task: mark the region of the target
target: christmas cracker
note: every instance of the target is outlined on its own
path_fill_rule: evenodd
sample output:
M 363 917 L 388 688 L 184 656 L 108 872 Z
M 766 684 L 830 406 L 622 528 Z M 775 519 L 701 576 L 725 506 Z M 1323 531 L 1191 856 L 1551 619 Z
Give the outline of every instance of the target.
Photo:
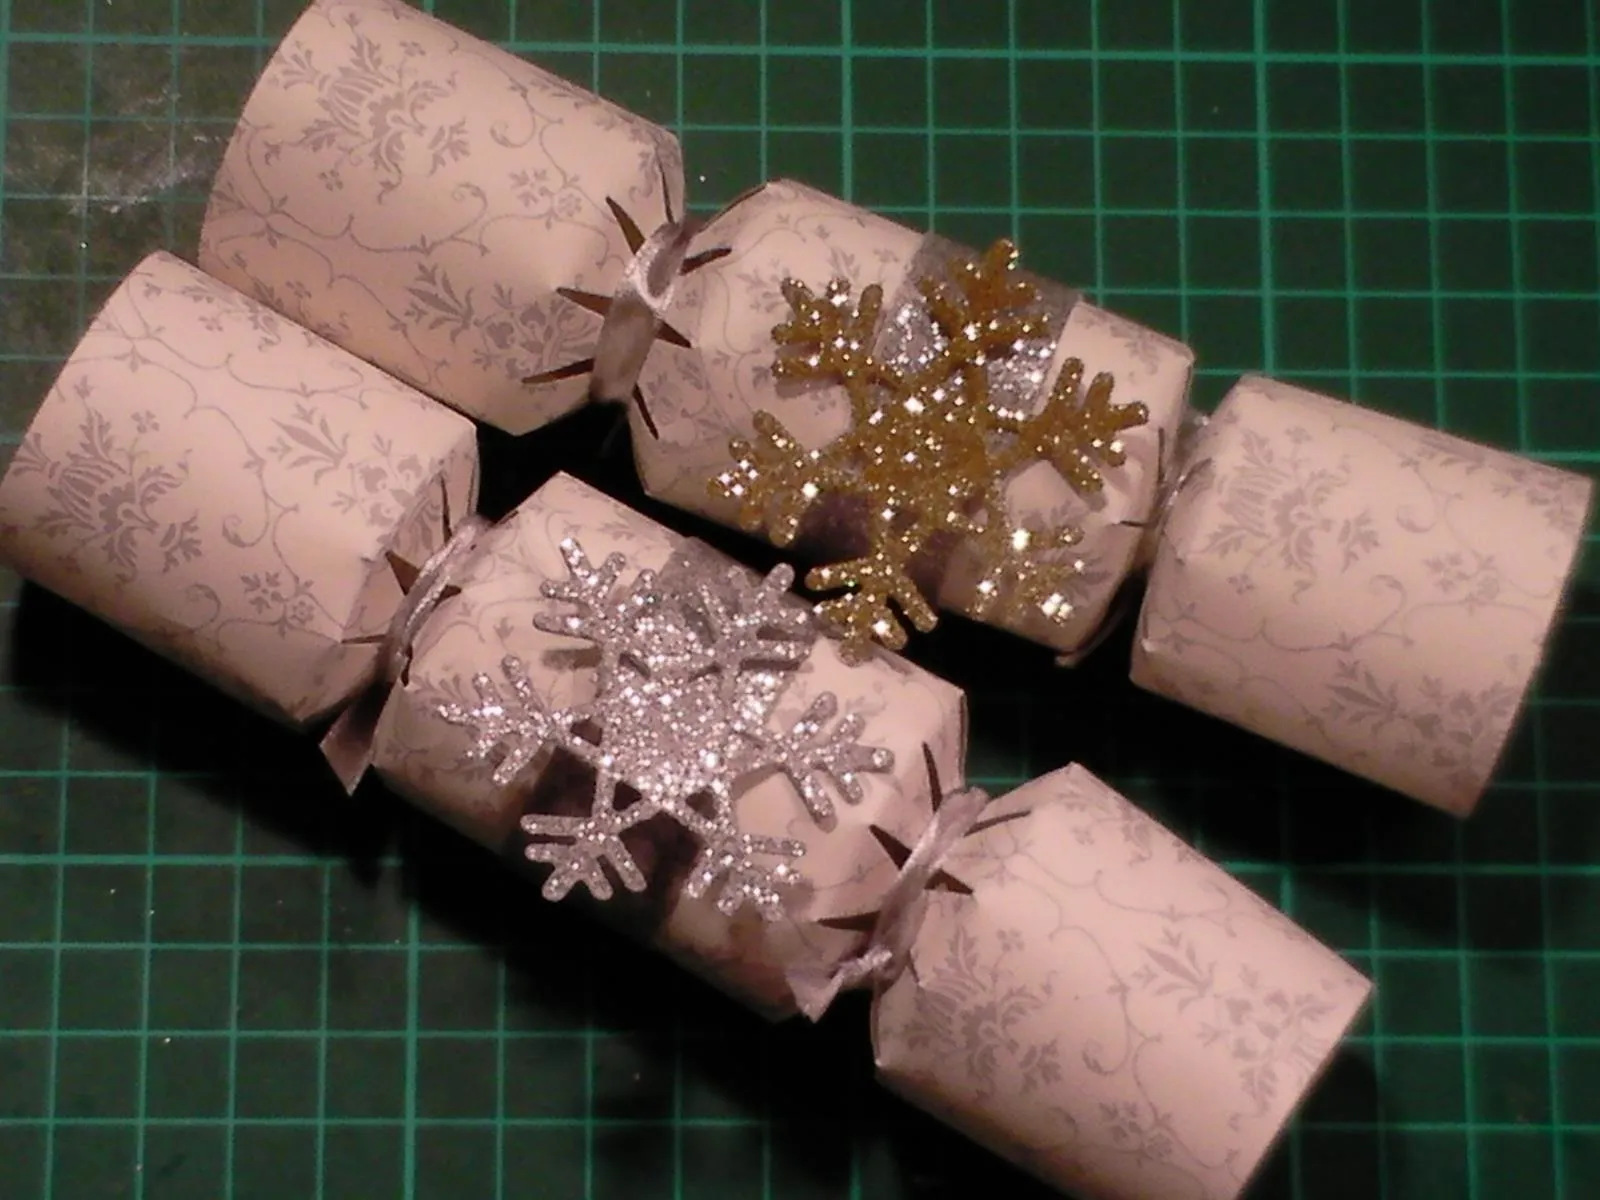
M 691 851 L 658 833 L 629 844 L 629 860 L 648 867 L 644 904 L 629 904 L 616 920 L 694 972 L 769 1017 L 826 1011 L 839 982 L 873 990 L 872 1041 L 882 1080 L 894 1091 L 1048 1182 L 1085 1198 L 1237 1197 L 1368 1002 L 1369 981 L 1079 766 L 1054 772 L 994 801 L 964 788 L 961 693 L 884 650 L 850 666 L 823 640 L 795 677 L 772 723 L 783 728 L 825 687 L 866 721 L 860 739 L 892 754 L 893 766 L 860 773 L 861 799 L 836 803 L 829 828 L 808 820 L 785 780 L 768 777 L 737 800 L 744 830 L 803 843 L 807 884 L 773 920 L 744 908 L 729 916 L 708 896 L 673 895 Z M 396 788 L 493 848 L 531 853 L 524 831 L 543 814 L 587 812 L 589 778 L 575 785 L 548 760 L 531 759 L 509 784 L 486 769 L 515 737 L 480 755 L 471 745 L 486 712 L 498 718 L 505 690 L 475 702 L 472 678 L 495 679 L 509 653 L 541 710 L 582 709 L 598 691 L 596 646 L 529 625 L 526 596 L 570 575 L 558 547 L 580 545 L 591 563 L 612 552 L 628 561 L 615 585 L 626 592 L 628 574 L 665 569 L 683 540 L 587 487 L 560 475 L 535 493 L 493 537 L 429 627 L 380 729 L 377 768 Z M 938 823 L 959 803 L 969 807 L 917 878 L 892 932 L 879 920 Z M 624 725 L 625 745 L 642 735 Z M 564 846 L 542 860 L 563 862 Z
M 317 0 L 289 34 L 251 97 L 220 172 L 202 233 L 204 269 L 468 414 L 515 433 L 534 429 L 592 396 L 627 401 L 639 473 L 651 494 L 688 511 L 768 536 L 817 566 L 806 579 L 857 652 L 870 639 L 895 647 L 946 610 L 1010 630 L 1076 663 L 1131 609 L 1135 584 L 1148 579 L 1133 670 L 1135 682 L 1462 816 L 1477 806 L 1533 684 L 1583 540 L 1593 481 L 1263 380 L 1245 380 L 1211 428 L 1186 406 L 1194 354 L 1180 342 L 1092 305 L 1073 289 L 1025 273 L 1007 246 L 972 252 L 787 180 L 759 185 L 702 225 L 683 219 L 680 153 L 670 133 L 395 0 Z
M 962 693 L 885 650 L 849 663 L 777 572 L 763 580 L 562 475 L 439 567 L 476 483 L 469 428 L 463 420 L 170 256 L 148 259 L 110 299 L 41 406 L 0 486 L 0 553 L 9 564 L 279 719 L 305 726 L 378 698 L 368 759 L 397 791 L 495 852 L 534 864 L 548 896 L 589 889 L 617 924 L 768 1017 L 822 1013 L 843 987 L 872 990 L 874 1048 L 886 1085 L 1046 1180 L 1089 1197 L 1236 1196 L 1360 1014 L 1371 987 L 1358 973 L 1078 767 L 1054 773 L 993 802 L 965 782 Z M 261 591 L 312 598 L 305 619 Z M 597 813 L 619 825 L 615 839 L 591 827 Z M 402 637 L 404 670 L 383 673 Z M 642 802 L 650 819 L 622 828 Z

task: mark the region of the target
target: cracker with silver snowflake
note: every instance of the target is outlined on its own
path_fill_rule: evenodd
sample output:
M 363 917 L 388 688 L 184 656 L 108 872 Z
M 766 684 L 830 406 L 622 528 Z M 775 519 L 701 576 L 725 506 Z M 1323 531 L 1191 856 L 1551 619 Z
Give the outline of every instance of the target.
M 622 839 L 625 832 L 662 815 L 693 834 L 699 849 L 682 890 L 692 898 L 714 895 L 717 908 L 729 916 L 748 903 L 770 920 L 781 916 L 785 895 L 803 880 L 794 863 L 803 856 L 803 842 L 749 832 L 741 825 L 738 798 L 753 782 L 775 773 L 786 776 L 811 819 L 825 829 L 835 820 L 834 798 L 853 803 L 863 798 L 861 774 L 892 769 L 891 752 L 860 743 L 865 721 L 857 713 L 840 714 L 836 696 L 822 692 L 788 728 L 773 726 L 774 711 L 796 668 L 808 658 L 817 635 L 814 617 L 788 595 L 794 572 L 782 565 L 761 579 L 697 547 L 675 555 L 660 573 L 645 570 L 623 583 L 627 563 L 617 554 L 595 566 L 576 541 L 561 543 L 569 577 L 543 585 L 544 596 L 566 607 L 533 618 L 539 629 L 589 642 L 598 650 L 597 695 L 588 702 L 557 710 L 542 705 L 520 660 L 505 658 L 500 682 L 485 674 L 473 679 L 479 703 L 439 705 L 439 716 L 472 732 L 468 759 L 494 763 L 494 783 L 509 787 L 550 751 L 565 750 L 587 765 L 595 777 L 587 813 L 580 816 L 533 814 L 523 817 L 527 858 L 553 866 L 542 891 L 557 900 L 581 882 L 599 900 L 613 895 L 612 875 L 630 890 L 642 891 L 648 882 Z
M 733 465 L 709 483 L 713 496 L 738 502 L 740 523 L 781 546 L 793 543 L 809 510 L 829 497 L 861 500 L 867 553 L 810 570 L 805 584 L 816 591 L 847 591 L 819 605 L 819 613 L 858 657 L 875 641 L 898 650 L 908 636 L 900 615 L 924 632 L 936 625 L 934 606 L 912 575 L 917 559 L 957 540 L 973 543 L 984 569 L 968 612 L 977 618 L 1034 611 L 1058 625 L 1072 619 L 1074 580 L 1086 565 L 1067 552 L 1084 536 L 1076 526 L 1033 527 L 1013 514 L 1006 498 L 1011 481 L 1038 462 L 1050 465 L 1075 493 L 1091 497 L 1103 487 L 1102 469 L 1126 462 L 1120 434 L 1149 420 L 1145 405 L 1113 403 L 1114 380 L 1104 372 L 1085 383 L 1082 361 L 1067 359 L 1042 405 L 1032 412 L 1006 406 L 1018 373 L 1036 379 L 1056 344 L 1036 288 L 1016 273 L 1017 253 L 1008 241 L 999 241 L 981 258 L 956 261 L 946 276 L 918 280 L 919 301 L 888 317 L 889 335 L 879 343 L 884 292 L 875 284 L 854 298 L 848 283 L 837 279 L 819 296 L 798 280 L 783 282 L 790 318 L 772 332 L 778 348 L 774 371 L 780 380 L 842 384 L 852 410 L 849 430 L 823 447 L 807 450 L 770 411 L 754 413 L 755 440 L 732 440 Z

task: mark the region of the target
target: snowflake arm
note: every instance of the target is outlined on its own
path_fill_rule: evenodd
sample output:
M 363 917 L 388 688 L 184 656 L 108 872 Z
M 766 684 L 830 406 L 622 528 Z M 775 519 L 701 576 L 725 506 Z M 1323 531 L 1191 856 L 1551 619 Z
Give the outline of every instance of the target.
M 470 709 L 454 703 L 441 704 L 436 711 L 444 721 L 471 729 L 474 738 L 465 756 L 472 762 L 494 761 L 493 782 L 499 787 L 510 786 L 547 744 L 563 739 L 566 727 L 560 715 L 543 710 L 520 659 L 508 655 L 502 662 L 502 673 L 513 694 L 509 699 L 503 696 L 490 675 L 479 674 L 472 680 L 480 702 Z
M 871 414 L 873 388 L 897 389 L 902 383 L 900 372 L 874 359 L 870 350 L 882 310 L 883 292 L 879 284 L 864 288 L 859 302 L 852 305 L 848 280 L 831 280 L 820 298 L 801 282 L 789 278 L 780 287 L 790 309 L 790 319 L 773 330 L 773 338 L 779 350 L 772 369 L 779 380 L 837 382 L 847 389 L 858 424 Z
M 749 834 L 733 827 L 705 839 L 683 890 L 691 898 L 702 898 L 721 881 L 715 905 L 722 914 L 731 916 L 748 902 L 767 920 L 775 920 L 783 916 L 783 902 L 787 893 L 803 881 L 792 864 L 804 855 L 804 845 L 796 840 Z
M 1012 412 L 997 413 L 997 426 L 1017 435 L 1002 464 L 1007 467 L 1035 460 L 1048 461 L 1078 494 L 1088 496 L 1100 492 L 1104 482 L 1100 466 L 1122 467 L 1127 457 L 1119 435 L 1148 421 L 1148 410 L 1143 403 L 1115 404 L 1112 400 L 1115 379 L 1108 373 L 1097 374 L 1084 390 L 1084 364 L 1078 359 L 1068 359 L 1043 409 L 1028 418 Z
M 1055 624 L 1066 624 L 1076 612 L 1071 597 L 1081 589 L 1086 564 L 1080 559 L 1061 560 L 1042 556 L 1070 549 L 1082 540 L 1082 531 L 1070 526 L 1041 531 L 997 523 L 980 537 L 980 558 L 985 570 L 974 590 L 974 598 L 968 607 L 969 614 L 981 621 L 996 612 L 1017 613 L 1033 609 Z
M 697 666 L 719 672 L 724 701 L 731 700 L 740 687 L 745 669 L 759 666 L 795 668 L 808 657 L 816 634 L 810 613 L 790 602 L 789 591 L 794 581 L 793 568 L 780 563 L 754 588 L 745 587 L 743 568 L 729 567 L 724 577 L 731 588 L 701 584 L 695 589 L 697 616 L 705 625 L 709 637 Z
M 711 480 L 708 488 L 712 497 L 739 503 L 738 521 L 745 530 L 755 533 L 764 527 L 771 542 L 782 547 L 792 543 L 809 508 L 823 493 L 847 488 L 854 476 L 844 464 L 817 451 L 807 451 L 772 413 L 762 410 L 754 413 L 755 442 L 737 438 L 729 443 L 734 465 Z
M 776 768 L 791 780 L 813 820 L 823 826 L 835 819 L 829 785 L 849 803 L 859 803 L 865 794 L 859 777 L 862 773 L 882 773 L 893 769 L 894 759 L 892 751 L 859 743 L 865 720 L 857 713 L 845 714 L 830 731 L 825 728 L 838 712 L 838 702 L 833 692 L 820 694 L 787 732 L 765 734 L 754 752 L 752 769 Z
M 1006 356 L 1020 342 L 1039 335 L 1049 325 L 1047 316 L 1034 310 L 1038 300 L 1037 289 L 1015 275 L 1019 252 L 1011 241 L 1003 239 L 995 242 L 979 260 L 966 259 L 955 265 L 948 280 L 926 279 L 919 284 L 930 315 L 948 341 L 944 349 L 921 374 L 920 387 L 971 367 L 982 367 L 989 358 Z
M 660 601 L 654 589 L 654 572 L 642 570 L 627 589 L 620 588 L 617 581 L 626 561 L 621 554 L 611 554 L 598 568 L 593 566 L 580 545 L 569 537 L 559 546 L 570 576 L 566 580 L 545 582 L 541 592 L 546 598 L 572 604 L 577 611 L 565 614 L 539 613 L 532 620 L 536 627 L 546 632 L 590 641 L 600 649 L 599 682 L 603 689 L 615 675 L 620 657 L 629 648 L 631 632 L 641 616 Z
M 600 771 L 596 776 L 590 814 L 583 817 L 536 814 L 525 816 L 520 824 L 525 833 L 537 839 L 526 846 L 523 853 L 531 861 L 551 864 L 554 869 L 543 885 L 542 894 L 552 901 L 563 899 L 575 884 L 583 883 L 597 900 L 609 899 L 614 891 L 604 868 L 608 863 L 628 890 L 636 892 L 645 890 L 646 879 L 621 839 L 621 833 L 655 815 L 660 807 L 643 798 L 620 810 L 614 806 L 617 780 Z
M 911 555 L 881 552 L 876 555 L 813 568 L 806 576 L 806 587 L 821 592 L 849 589 L 847 594 L 820 603 L 817 613 L 826 625 L 842 637 L 846 661 L 859 662 L 874 640 L 892 650 L 902 649 L 907 639 L 906 629 L 889 605 L 892 600 L 916 629 L 925 633 L 936 626 L 938 616 L 906 569 Z
M 684 884 L 684 895 L 700 900 L 715 891 L 717 910 L 730 917 L 748 902 L 767 920 L 780 918 L 785 895 L 804 880 L 792 865 L 804 855 L 804 844 L 796 840 L 748 833 L 740 826 L 731 787 L 731 774 L 745 774 L 742 764 L 696 797 L 670 798 L 657 807 L 697 838 L 701 845 Z M 710 801 L 708 813 L 695 800 Z

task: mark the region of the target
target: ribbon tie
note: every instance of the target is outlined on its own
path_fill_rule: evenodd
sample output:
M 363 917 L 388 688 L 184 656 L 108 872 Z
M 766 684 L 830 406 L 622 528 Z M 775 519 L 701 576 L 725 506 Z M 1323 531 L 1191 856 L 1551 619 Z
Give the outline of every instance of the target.
M 377 722 L 391 689 L 403 680 L 411 661 L 415 640 L 428 618 L 451 592 L 453 576 L 471 556 L 492 524 L 480 516 L 470 515 L 455 528 L 441 547 L 416 572 L 408 584 L 401 573 L 410 574 L 409 565 L 391 559 L 406 591 L 379 646 L 380 677 L 339 715 L 321 742 L 321 751 L 347 792 L 352 793 L 371 764 Z
M 929 885 L 934 881 L 946 856 L 972 828 L 991 798 L 983 789 L 970 787 L 946 793 L 940 790 L 930 751 L 924 748 L 935 805 L 934 814 L 900 869 L 900 874 L 886 893 L 863 950 L 827 972 L 806 966 L 790 971 L 788 979 L 800 1010 L 812 1021 L 818 1021 L 840 992 L 863 987 L 882 987 L 898 976 L 904 969 L 927 910 Z
M 602 400 L 626 401 L 631 398 L 647 357 L 673 299 L 691 241 L 693 227 L 686 221 L 667 220 L 640 244 L 617 285 L 605 315 L 594 352 L 591 391 Z
M 1147 574 L 1154 563 L 1179 496 L 1211 468 L 1209 458 L 1194 459 L 1194 449 L 1209 420 L 1205 415 L 1191 411 L 1185 414 L 1178 436 L 1178 444 L 1173 460 L 1180 465 L 1175 473 L 1166 474 L 1164 441 L 1157 458 L 1162 470 L 1148 515 L 1142 519 L 1121 522 L 1122 527 L 1139 531 L 1138 544 L 1121 588 L 1097 626 L 1071 651 L 1056 655 L 1056 665 L 1066 667 L 1077 666 L 1102 645 L 1133 614 Z
M 1177 444 L 1173 458 L 1178 470 L 1159 479 L 1149 518 L 1138 525 L 1144 531 L 1130 574 L 1142 575 L 1153 565 L 1161 540 L 1181 494 L 1195 483 L 1212 466 L 1209 458 L 1195 458 L 1195 451 L 1202 435 L 1210 422 L 1206 415 L 1191 410 L 1185 413 L 1177 437 Z

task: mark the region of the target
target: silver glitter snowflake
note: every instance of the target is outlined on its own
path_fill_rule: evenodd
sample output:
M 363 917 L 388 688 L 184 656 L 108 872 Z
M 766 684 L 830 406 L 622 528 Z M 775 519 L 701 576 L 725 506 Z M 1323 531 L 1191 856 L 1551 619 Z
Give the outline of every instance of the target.
M 576 541 L 561 543 L 569 578 L 544 585 L 544 595 L 571 608 L 534 617 L 537 628 L 593 643 L 599 649 L 598 694 L 586 703 L 554 711 L 541 705 L 521 661 L 509 656 L 501 665 L 509 696 L 487 674 L 475 677 L 478 705 L 445 704 L 437 710 L 444 719 L 472 730 L 469 760 L 494 762 L 494 783 L 510 787 L 546 749 L 565 749 L 595 773 L 589 812 L 582 816 L 532 814 L 523 818 L 528 858 L 554 867 L 542 890 L 548 899 L 560 899 L 580 882 L 599 900 L 612 896 L 612 873 L 630 890 L 643 891 L 647 881 L 621 838 L 625 831 L 663 814 L 694 835 L 700 849 L 682 889 L 691 898 L 715 894 L 718 910 L 730 915 L 748 903 L 770 920 L 781 916 L 784 894 L 802 880 L 794 865 L 805 849 L 798 840 L 750 834 L 740 825 L 737 798 L 757 778 L 776 772 L 788 777 L 811 819 L 824 828 L 834 819 L 834 796 L 853 803 L 862 799 L 861 773 L 891 770 L 892 753 L 860 743 L 865 721 L 856 713 L 839 716 L 836 696 L 823 692 L 789 729 L 772 728 L 771 716 L 793 672 L 808 657 L 817 634 L 812 613 L 788 596 L 794 572 L 781 565 L 761 580 L 697 547 L 676 555 L 660 573 L 642 571 L 623 585 L 626 561 L 616 554 L 596 568 Z

